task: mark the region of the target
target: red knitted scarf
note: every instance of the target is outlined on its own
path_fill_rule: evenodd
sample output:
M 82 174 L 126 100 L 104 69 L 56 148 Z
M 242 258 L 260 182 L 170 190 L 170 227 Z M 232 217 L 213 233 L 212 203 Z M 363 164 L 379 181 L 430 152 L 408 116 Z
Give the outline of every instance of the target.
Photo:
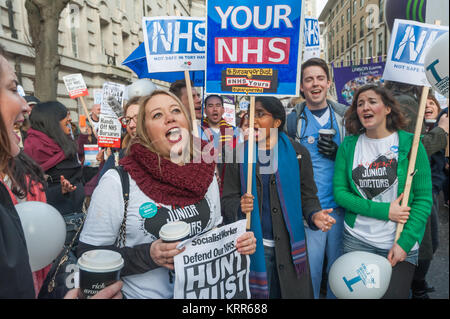
M 181 207 L 194 204 L 203 199 L 214 177 L 215 163 L 208 164 L 203 161 L 200 163 L 190 163 L 180 166 L 168 160 L 161 157 L 139 144 L 135 144 L 131 146 L 130 153 L 119 162 L 131 176 L 143 193 L 156 202 L 168 205 L 176 205 Z

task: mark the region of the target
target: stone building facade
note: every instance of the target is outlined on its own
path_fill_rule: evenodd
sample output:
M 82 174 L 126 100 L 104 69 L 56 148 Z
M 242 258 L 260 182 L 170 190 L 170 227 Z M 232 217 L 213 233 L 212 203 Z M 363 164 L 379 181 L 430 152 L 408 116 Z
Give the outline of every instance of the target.
M 86 99 L 89 108 L 93 101 L 93 89 L 101 88 L 105 80 L 123 84 L 129 84 L 136 79 L 135 74 L 129 69 L 121 64 L 129 54 L 143 42 L 142 18 L 150 16 L 205 16 L 205 0 L 78 0 L 72 0 L 61 14 L 59 25 L 59 52 L 61 59 L 58 88 L 58 100 L 63 103 L 73 112 L 77 113 L 81 106 L 78 100 L 71 100 L 68 95 L 62 79 L 66 75 L 76 73 L 82 73 L 90 94 Z M 27 94 L 34 94 L 34 79 L 35 71 L 33 54 L 29 32 L 25 0 L 0 0 L 0 42 L 6 49 L 8 59 L 15 68 L 19 80 Z M 158 82 L 159 86 L 167 86 L 167 83 Z

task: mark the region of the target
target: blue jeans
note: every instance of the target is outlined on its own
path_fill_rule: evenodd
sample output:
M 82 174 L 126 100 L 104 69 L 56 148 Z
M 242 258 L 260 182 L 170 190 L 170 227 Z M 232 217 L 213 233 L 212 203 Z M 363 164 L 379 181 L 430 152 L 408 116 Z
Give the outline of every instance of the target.
M 320 293 L 320 289 L 322 278 L 322 272 L 325 254 L 327 257 L 327 267 L 326 272 L 328 273 L 330 268 L 334 261 L 342 255 L 342 243 L 344 223 L 344 218 L 345 212 L 343 208 L 339 207 L 334 209 L 330 216 L 336 220 L 336 224 L 334 224 L 328 232 L 323 232 L 320 230 L 315 231 L 305 226 L 305 233 L 307 245 L 307 249 L 314 296 L 315 299 L 319 299 Z M 327 283 L 327 299 L 334 299 L 336 298 Z
M 279 278 L 277 270 L 276 261 L 275 248 L 264 246 L 264 255 L 265 259 L 267 276 L 269 293 L 269 299 L 281 299 L 281 291 Z
M 354 237 L 348 232 L 344 230 L 343 241 L 343 254 L 348 253 L 354 251 L 362 251 L 376 254 L 387 258 L 389 250 L 385 249 L 377 248 L 362 241 Z M 419 250 L 418 249 L 412 250 L 407 254 L 405 261 L 417 266 L 418 262 L 418 256 Z

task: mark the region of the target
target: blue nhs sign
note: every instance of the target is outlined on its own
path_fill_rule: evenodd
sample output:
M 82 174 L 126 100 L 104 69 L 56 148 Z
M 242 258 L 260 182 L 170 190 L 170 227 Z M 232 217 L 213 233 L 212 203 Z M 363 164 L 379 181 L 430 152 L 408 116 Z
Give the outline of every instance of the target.
M 423 65 L 427 50 L 434 42 L 438 38 L 447 31 L 442 29 L 434 28 L 430 25 L 426 26 L 403 23 L 399 23 L 393 48 L 392 55 L 392 61 L 405 63 L 408 64 Z
M 311 18 L 305 17 L 305 26 L 304 30 L 305 44 L 306 47 L 317 46 L 321 45 L 320 44 L 320 40 L 319 23 L 318 19 Z

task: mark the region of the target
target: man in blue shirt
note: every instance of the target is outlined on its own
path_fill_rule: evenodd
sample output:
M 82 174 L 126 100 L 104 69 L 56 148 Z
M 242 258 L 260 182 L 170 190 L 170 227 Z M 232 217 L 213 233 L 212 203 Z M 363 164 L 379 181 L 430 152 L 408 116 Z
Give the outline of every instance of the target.
M 312 58 L 303 63 L 301 70 L 301 95 L 305 98 L 304 102 L 297 104 L 287 119 L 287 131 L 290 136 L 305 146 L 310 153 L 313 165 L 314 177 L 317 186 L 319 199 L 323 209 L 333 208 L 333 212 L 329 215 L 336 220 L 336 224 L 327 232 L 313 230 L 305 224 L 307 246 L 314 293 L 315 299 L 319 298 L 323 267 L 325 256 L 327 257 L 327 273 L 334 262 L 342 253 L 342 245 L 344 210 L 335 203 L 333 196 L 333 187 L 332 182 L 334 171 L 334 162 L 338 146 L 344 138 L 344 129 L 342 121 L 347 107 L 327 99 L 328 91 L 331 85 L 328 66 L 324 60 L 317 58 Z M 319 138 L 320 129 L 326 129 L 334 132 L 334 136 L 329 139 Z M 335 298 L 328 285 L 327 298 Z

